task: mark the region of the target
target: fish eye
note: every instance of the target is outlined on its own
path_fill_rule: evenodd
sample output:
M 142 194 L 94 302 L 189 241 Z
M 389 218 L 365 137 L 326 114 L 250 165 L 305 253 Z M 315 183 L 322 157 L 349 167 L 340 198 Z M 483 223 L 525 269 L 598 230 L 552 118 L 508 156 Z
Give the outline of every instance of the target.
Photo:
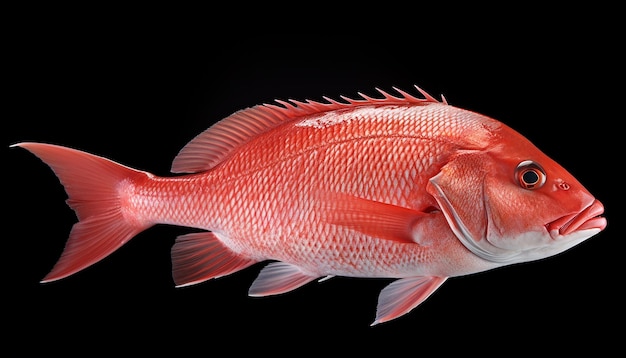
M 538 163 L 528 160 L 519 163 L 515 171 L 515 175 L 518 182 L 521 187 L 525 189 L 537 189 L 541 187 L 545 183 L 546 179 L 546 174 L 542 167 Z

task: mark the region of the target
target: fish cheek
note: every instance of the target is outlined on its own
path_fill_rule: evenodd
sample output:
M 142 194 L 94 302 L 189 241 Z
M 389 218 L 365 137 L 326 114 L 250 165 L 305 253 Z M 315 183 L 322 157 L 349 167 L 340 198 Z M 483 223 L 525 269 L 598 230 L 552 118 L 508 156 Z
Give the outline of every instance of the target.
M 533 247 L 545 245 L 548 237 L 541 214 L 545 209 L 542 204 L 542 194 L 521 188 L 513 184 L 508 183 L 505 178 L 488 178 L 486 182 L 487 209 L 489 218 L 489 224 L 487 236 L 487 240 L 495 246 L 503 249 L 516 250 L 523 250 Z
M 507 236 L 512 233 L 511 231 L 518 231 L 525 226 L 526 215 L 524 211 L 525 206 L 516 189 L 503 185 L 493 178 L 489 178 L 486 182 L 486 187 L 487 207 L 489 219 L 489 224 L 488 235 L 490 239 L 498 237 Z

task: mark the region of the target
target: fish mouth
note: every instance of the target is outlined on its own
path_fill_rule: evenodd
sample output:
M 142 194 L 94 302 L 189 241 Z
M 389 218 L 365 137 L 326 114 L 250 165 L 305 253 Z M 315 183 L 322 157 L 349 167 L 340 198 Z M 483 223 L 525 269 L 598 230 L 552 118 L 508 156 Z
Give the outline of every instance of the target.
M 580 212 L 579 213 L 566 215 L 546 225 L 546 228 L 553 238 L 561 237 L 577 231 L 595 229 L 599 232 L 603 230 L 607 224 L 606 218 L 601 216 L 604 212 L 604 207 L 602 203 L 595 198 L 594 201 Z

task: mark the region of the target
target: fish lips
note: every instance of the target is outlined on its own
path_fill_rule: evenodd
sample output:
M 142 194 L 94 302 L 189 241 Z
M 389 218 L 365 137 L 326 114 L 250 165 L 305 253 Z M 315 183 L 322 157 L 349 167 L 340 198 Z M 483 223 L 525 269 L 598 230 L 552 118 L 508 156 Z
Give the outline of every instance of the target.
M 607 222 L 606 218 L 601 216 L 604 212 L 604 207 L 602 203 L 595 198 L 593 202 L 578 213 L 570 214 L 566 215 L 547 224 L 546 228 L 553 240 L 557 240 L 576 232 L 581 232 L 590 230 L 591 236 L 605 229 Z

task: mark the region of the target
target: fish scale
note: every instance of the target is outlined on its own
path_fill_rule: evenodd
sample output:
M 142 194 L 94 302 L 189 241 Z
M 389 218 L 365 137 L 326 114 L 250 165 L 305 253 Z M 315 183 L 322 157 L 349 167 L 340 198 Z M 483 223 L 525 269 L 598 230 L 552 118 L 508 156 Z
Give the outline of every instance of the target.
M 141 231 L 160 223 L 207 230 L 179 236 L 172 248 L 173 277 L 177 286 L 186 286 L 227 275 L 261 261 L 270 260 L 250 287 L 250 296 L 264 296 L 285 293 L 319 278 L 337 276 L 395 278 L 379 295 L 375 325 L 406 314 L 430 296 L 448 277 L 459 276 L 550 256 L 565 251 L 606 228 L 602 205 L 573 176 L 515 131 L 494 119 L 443 103 L 417 88 L 424 97 L 420 99 L 398 89 L 399 97 L 380 91 L 383 99 L 361 95 L 361 99 L 342 98 L 345 102 L 279 101 L 238 111 L 196 136 L 180 152 L 171 166 L 177 177 L 158 177 L 79 150 L 42 143 L 16 143 L 35 154 L 53 169 L 68 193 L 68 202 L 80 220 L 73 227 L 61 258 L 42 282 L 58 281 L 105 258 Z

